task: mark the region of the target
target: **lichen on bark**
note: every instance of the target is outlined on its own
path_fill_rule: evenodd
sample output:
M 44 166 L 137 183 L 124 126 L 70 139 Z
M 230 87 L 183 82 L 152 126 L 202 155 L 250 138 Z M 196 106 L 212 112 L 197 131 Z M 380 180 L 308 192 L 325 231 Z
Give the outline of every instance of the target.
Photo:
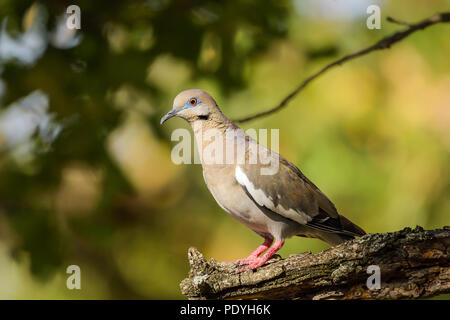
M 190 248 L 188 252 L 190 267 L 189 277 L 183 280 L 180 285 L 181 291 L 188 299 L 390 299 L 423 298 L 450 292 L 450 227 L 427 231 L 420 227 L 414 229 L 406 228 L 398 232 L 374 234 L 369 234 L 357 239 L 349 241 L 316 254 L 306 253 L 292 255 L 285 259 L 272 259 L 265 265 L 254 271 L 250 270 L 240 273 L 236 273 L 238 266 L 229 263 L 217 262 L 213 259 L 207 261 L 196 248 Z M 381 273 L 380 289 L 369 289 L 366 284 L 368 276 L 367 268 L 372 265 L 379 266 Z

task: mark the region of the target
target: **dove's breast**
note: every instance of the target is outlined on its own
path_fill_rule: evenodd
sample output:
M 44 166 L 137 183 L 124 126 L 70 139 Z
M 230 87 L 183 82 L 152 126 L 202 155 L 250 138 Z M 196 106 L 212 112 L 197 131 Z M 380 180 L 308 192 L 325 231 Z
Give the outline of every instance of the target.
M 203 174 L 205 182 L 208 188 L 216 201 L 223 210 L 255 232 L 262 236 L 270 236 L 276 238 L 285 238 L 294 235 L 298 226 L 297 224 L 286 219 L 281 219 L 276 221 L 270 218 L 262 211 L 255 204 L 248 196 L 243 188 L 236 180 L 234 175 L 235 165 L 216 165 L 212 166 L 203 166 Z M 216 178 L 221 176 L 221 180 Z

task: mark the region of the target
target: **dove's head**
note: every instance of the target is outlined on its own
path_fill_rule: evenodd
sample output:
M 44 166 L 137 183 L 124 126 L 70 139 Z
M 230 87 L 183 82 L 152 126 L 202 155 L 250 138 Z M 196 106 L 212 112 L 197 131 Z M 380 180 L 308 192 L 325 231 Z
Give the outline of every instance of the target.
M 198 120 L 208 120 L 211 116 L 216 114 L 220 112 L 215 101 L 209 94 L 202 90 L 196 89 L 183 91 L 176 96 L 174 100 L 172 109 L 165 115 L 161 118 L 161 124 L 167 120 L 175 116 L 180 117 L 190 122 Z

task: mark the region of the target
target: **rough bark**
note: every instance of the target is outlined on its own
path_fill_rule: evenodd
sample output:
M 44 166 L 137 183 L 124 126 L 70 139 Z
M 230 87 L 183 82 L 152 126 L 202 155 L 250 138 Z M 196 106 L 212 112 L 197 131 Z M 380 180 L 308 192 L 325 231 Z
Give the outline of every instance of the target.
M 413 299 L 429 297 L 450 292 L 450 226 L 428 232 L 417 226 L 414 230 L 407 228 L 397 232 L 377 234 L 369 234 L 357 239 L 349 241 L 316 254 L 307 253 L 292 255 L 285 259 L 273 259 L 255 271 L 249 270 L 236 274 L 237 266 L 229 263 L 217 262 L 213 260 L 206 261 L 201 253 L 195 248 L 190 248 L 188 254 L 191 269 L 188 277 L 180 283 L 182 293 L 189 299 Z M 379 266 L 381 273 L 381 288 L 369 290 L 366 284 L 368 277 L 367 268 L 371 265 Z

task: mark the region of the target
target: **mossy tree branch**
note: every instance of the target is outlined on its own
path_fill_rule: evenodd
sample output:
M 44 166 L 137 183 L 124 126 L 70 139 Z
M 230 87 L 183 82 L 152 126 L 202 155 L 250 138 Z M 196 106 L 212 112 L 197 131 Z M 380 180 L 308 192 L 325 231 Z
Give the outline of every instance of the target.
M 233 264 L 216 262 L 212 259 L 207 262 L 196 248 L 190 248 L 188 254 L 191 267 L 189 277 L 183 280 L 180 285 L 182 293 L 189 299 L 403 299 L 407 298 L 412 299 L 430 297 L 445 293 L 450 293 L 450 226 L 428 232 L 417 226 L 415 229 L 406 228 L 398 232 L 366 235 L 358 239 L 349 241 L 316 254 L 307 253 L 292 255 L 285 259 L 271 259 L 269 263 L 255 271 L 248 270 L 242 273 L 236 273 L 237 267 Z M 366 284 L 368 277 L 367 268 L 372 265 L 380 266 L 381 288 L 369 290 Z

